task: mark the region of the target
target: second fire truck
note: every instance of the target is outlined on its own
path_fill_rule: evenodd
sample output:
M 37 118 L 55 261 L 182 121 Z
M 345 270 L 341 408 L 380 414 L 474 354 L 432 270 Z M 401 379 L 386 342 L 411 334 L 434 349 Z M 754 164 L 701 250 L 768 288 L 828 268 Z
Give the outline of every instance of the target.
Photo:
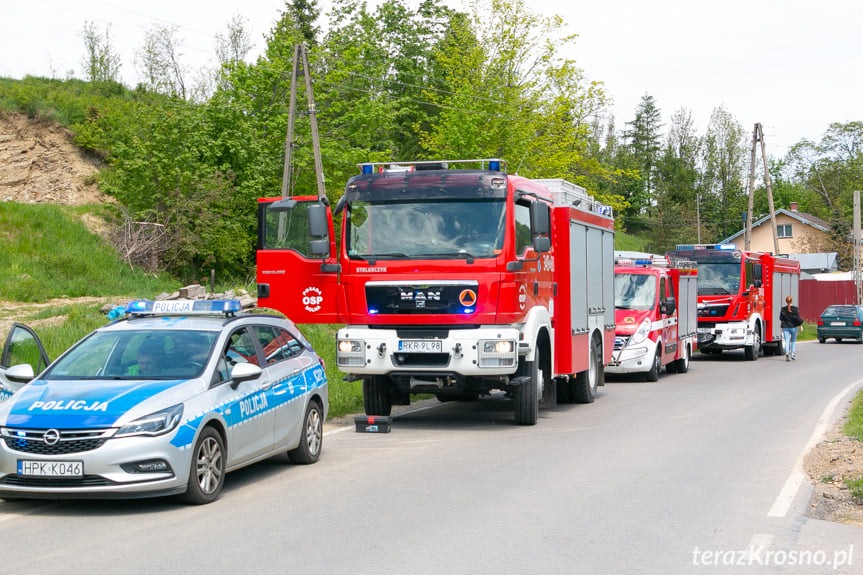
M 662 367 L 669 373 L 687 373 L 690 360 L 696 348 L 697 316 L 697 286 L 698 276 L 695 262 L 682 260 L 670 262 L 667 257 L 644 254 L 635 258 L 619 257 L 615 259 L 615 315 L 617 324 L 614 350 L 611 363 L 606 368 L 609 374 L 643 374 L 646 381 L 657 381 Z

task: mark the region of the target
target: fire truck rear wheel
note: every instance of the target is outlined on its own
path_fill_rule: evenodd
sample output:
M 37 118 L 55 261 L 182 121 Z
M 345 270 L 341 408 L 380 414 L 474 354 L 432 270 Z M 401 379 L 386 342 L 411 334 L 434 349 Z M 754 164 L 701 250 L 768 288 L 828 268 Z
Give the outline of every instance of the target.
M 688 371 L 691 358 L 691 349 L 687 344 L 684 348 L 684 356 L 674 362 L 676 373 L 687 373 Z
M 366 415 L 373 415 L 390 416 L 392 407 L 392 401 L 389 393 L 387 376 L 377 375 L 369 378 L 363 379 L 363 389 L 364 407 Z
M 587 370 L 577 374 L 571 382 L 572 387 L 570 391 L 573 400 L 579 403 L 591 403 L 595 400 L 597 393 L 597 387 L 602 376 L 603 367 L 601 361 L 601 355 L 600 346 L 595 337 L 591 343 L 591 348 L 589 354 L 589 366 Z

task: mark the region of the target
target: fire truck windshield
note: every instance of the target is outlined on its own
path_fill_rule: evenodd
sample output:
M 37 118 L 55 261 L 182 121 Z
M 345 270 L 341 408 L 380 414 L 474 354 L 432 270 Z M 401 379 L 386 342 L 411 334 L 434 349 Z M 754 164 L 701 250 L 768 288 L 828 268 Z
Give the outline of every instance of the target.
M 347 252 L 351 258 L 399 259 L 492 258 L 502 251 L 504 239 L 506 204 L 503 198 L 473 200 L 463 199 L 392 201 L 371 202 L 355 201 L 349 203 L 345 220 Z
M 740 262 L 718 263 L 711 263 L 699 262 L 698 267 L 698 295 L 737 295 L 740 287 L 741 267 Z
M 651 274 L 638 274 L 616 273 L 614 277 L 615 309 L 649 310 L 654 307 L 656 295 L 656 277 Z

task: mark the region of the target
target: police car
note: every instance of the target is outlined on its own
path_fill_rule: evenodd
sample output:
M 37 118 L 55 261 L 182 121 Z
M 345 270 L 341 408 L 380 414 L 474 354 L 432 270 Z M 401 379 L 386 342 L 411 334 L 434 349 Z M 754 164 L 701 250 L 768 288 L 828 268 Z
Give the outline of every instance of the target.
M 197 301 L 131 301 L 125 308 L 126 317 L 99 328 L 72 347 L 35 378 L 31 363 L 5 367 L 6 381 L 30 381 L 0 405 L 0 498 L 91 498 L 156 496 L 178 494 L 190 504 L 209 503 L 218 497 L 228 472 L 285 451 L 295 463 L 315 463 L 321 454 L 323 425 L 328 409 L 328 389 L 323 363 L 291 321 L 276 316 L 240 313 L 241 307 L 237 300 Z

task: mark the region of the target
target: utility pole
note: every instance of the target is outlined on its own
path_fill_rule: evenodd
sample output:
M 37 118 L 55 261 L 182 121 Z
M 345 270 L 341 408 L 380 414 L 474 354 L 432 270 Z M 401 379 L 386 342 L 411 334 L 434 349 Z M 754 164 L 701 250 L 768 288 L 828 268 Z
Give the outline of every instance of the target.
M 765 181 L 766 184 L 774 247 L 774 255 L 779 255 L 780 252 L 772 191 L 772 185 L 768 167 L 763 131 L 760 122 L 754 125 L 751 155 L 748 209 L 744 235 L 745 241 L 745 251 L 750 249 L 754 194 L 755 166 L 757 144 L 760 142 L 764 169 Z
M 744 235 L 745 245 L 744 250 L 750 251 L 752 222 L 753 214 L 754 188 L 756 151 L 758 138 L 758 124 L 756 124 L 753 132 L 750 167 L 750 176 L 748 194 L 748 208 Z
M 289 114 L 285 147 L 285 158 L 283 172 L 283 177 L 281 193 L 282 197 L 287 197 L 290 193 L 291 188 L 290 183 L 292 171 L 292 152 L 294 137 L 294 127 L 296 115 L 296 99 L 298 78 L 301 73 L 305 78 L 305 85 L 310 122 L 318 197 L 322 198 L 326 197 L 316 113 L 306 47 L 302 44 L 296 44 L 294 54 L 291 81 L 291 89 L 289 105 Z
M 863 282 L 861 282 L 861 218 L 860 191 L 856 189 L 853 193 L 853 240 L 854 244 L 853 249 L 853 273 L 855 284 L 857 300 L 856 301 L 858 305 L 863 305 Z

